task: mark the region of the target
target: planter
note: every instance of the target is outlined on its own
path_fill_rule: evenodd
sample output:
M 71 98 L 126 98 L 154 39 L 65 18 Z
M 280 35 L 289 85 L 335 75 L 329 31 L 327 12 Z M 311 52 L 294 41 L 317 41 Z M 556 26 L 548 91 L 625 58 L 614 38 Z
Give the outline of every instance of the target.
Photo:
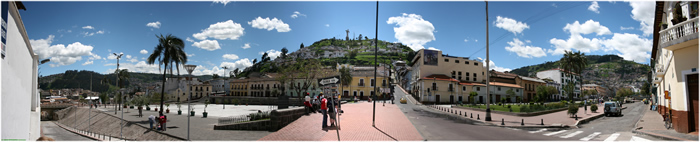
M 125 105 L 123 105 L 123 108 L 127 108 L 127 106 Z
M 170 110 L 168 109 L 166 109 L 166 113 L 169 113 Z
M 151 109 L 150 107 L 146 107 L 147 112 L 148 110 L 152 110 Z
M 157 112 L 158 110 L 158 108 L 156 108 L 153 110 Z
M 130 109 L 134 109 L 136 107 L 132 106 L 129 106 Z
M 180 110 L 178 110 L 178 115 L 181 115 L 182 113 L 182 111 Z
M 195 111 L 191 111 L 190 114 L 190 116 L 194 116 L 195 115 Z
M 203 118 L 206 118 L 208 113 L 206 112 L 201 113 L 203 114 Z

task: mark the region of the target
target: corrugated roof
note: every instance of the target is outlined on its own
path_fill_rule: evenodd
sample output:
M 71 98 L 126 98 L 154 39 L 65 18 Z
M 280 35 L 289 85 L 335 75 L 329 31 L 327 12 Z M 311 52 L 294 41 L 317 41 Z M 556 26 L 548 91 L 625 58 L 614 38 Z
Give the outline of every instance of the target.
M 520 77 L 524 80 L 526 80 L 535 82 L 546 83 L 546 82 L 540 79 L 527 77 L 521 76 Z

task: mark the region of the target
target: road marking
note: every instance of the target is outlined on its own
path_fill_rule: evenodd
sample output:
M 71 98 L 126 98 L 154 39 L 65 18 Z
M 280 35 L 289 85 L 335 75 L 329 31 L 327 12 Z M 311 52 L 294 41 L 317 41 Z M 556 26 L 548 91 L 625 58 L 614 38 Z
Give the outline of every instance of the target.
M 600 132 L 594 132 L 594 133 L 589 135 L 585 137 L 580 139 L 580 140 L 584 141 L 588 141 L 594 138 L 596 138 L 594 137 L 598 135 L 602 133 Z
M 516 131 L 521 129 L 511 128 L 507 128 L 511 130 L 516 130 Z
M 640 137 L 632 136 L 633 137 L 629 140 L 632 141 L 650 141 L 652 140 L 645 139 Z
M 613 134 L 604 140 L 605 141 L 614 141 L 618 138 L 620 134 L 619 133 L 615 133 Z
M 549 136 L 561 133 L 568 131 L 566 130 L 563 130 L 559 131 L 545 134 L 542 135 Z
M 568 134 L 569 135 L 562 136 L 559 138 L 570 138 L 583 132 L 584 131 L 576 131 L 576 132 Z
M 548 130 L 545 128 L 543 129 L 542 129 L 535 131 L 529 131 L 529 133 L 537 133 L 542 132 Z

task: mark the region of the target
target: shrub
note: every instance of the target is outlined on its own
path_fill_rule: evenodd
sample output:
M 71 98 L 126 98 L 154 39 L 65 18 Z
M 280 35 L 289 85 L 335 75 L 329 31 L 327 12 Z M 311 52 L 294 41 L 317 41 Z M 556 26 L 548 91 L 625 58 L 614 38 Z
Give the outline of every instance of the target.
M 598 108 L 596 104 L 592 104 L 590 108 L 591 110 L 591 111 L 595 112 L 599 109 Z
M 525 106 L 522 106 L 520 110 L 522 111 L 520 112 L 530 112 L 530 110 L 528 106 L 527 105 L 523 105 Z
M 533 105 L 535 103 L 531 102 L 530 101 L 529 105 Z
M 507 108 L 511 108 L 511 105 L 507 105 Z
M 576 115 L 579 109 L 577 105 L 575 104 L 571 104 L 573 105 L 569 105 L 569 107 L 567 113 L 568 114 L 571 116 L 574 116 L 575 113 Z
M 501 106 L 502 106 L 502 102 L 498 102 L 498 105 Z
M 564 100 L 561 100 L 563 101 L 559 101 L 564 104 L 568 104 L 568 101 Z

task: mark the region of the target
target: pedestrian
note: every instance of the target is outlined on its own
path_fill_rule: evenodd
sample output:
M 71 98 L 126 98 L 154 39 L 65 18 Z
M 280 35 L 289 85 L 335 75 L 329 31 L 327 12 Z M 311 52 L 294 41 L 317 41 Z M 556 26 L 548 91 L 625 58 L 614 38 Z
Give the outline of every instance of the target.
M 149 119 L 150 129 L 153 129 L 153 125 L 155 122 L 155 116 L 151 115 L 147 118 Z
M 163 129 L 162 127 L 163 131 L 165 131 L 167 127 L 166 128 L 167 124 L 167 115 L 163 115 L 163 126 L 162 124 Z M 161 113 L 162 115 L 162 112 Z
M 327 106 L 327 99 L 323 96 L 322 92 L 321 94 L 319 94 L 321 99 L 321 103 L 320 105 L 321 109 L 321 113 L 323 114 L 322 128 L 324 128 L 328 127 L 327 122 L 328 117 L 327 110 L 328 109 Z
M 311 101 L 310 103 L 311 98 L 308 95 L 308 93 L 305 97 L 305 101 L 304 103 L 305 109 L 305 113 L 308 114 L 313 111 L 313 109 L 311 105 Z
M 330 121 L 331 125 L 329 126 L 333 127 L 335 126 L 336 112 L 337 112 L 335 107 L 336 107 L 335 101 L 329 96 L 328 98 L 331 99 L 328 103 L 327 106 L 328 110 L 328 114 L 330 118 Z
M 159 122 L 161 129 L 161 131 L 165 131 L 165 126 L 164 128 L 165 120 L 164 116 L 161 112 L 159 116 L 160 124 Z

